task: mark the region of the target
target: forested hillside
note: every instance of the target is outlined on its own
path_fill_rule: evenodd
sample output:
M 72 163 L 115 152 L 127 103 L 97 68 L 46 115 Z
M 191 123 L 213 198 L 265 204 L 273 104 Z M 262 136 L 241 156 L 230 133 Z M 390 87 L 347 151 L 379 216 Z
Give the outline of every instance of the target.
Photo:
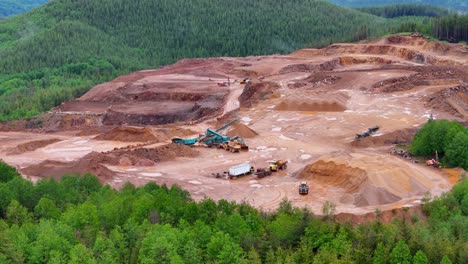
M 361 7 L 356 9 L 360 11 L 382 17 L 391 18 L 405 16 L 416 16 L 433 17 L 449 15 L 450 13 L 448 9 L 433 6 L 412 4 L 402 4 L 398 5 L 377 6 L 367 7 Z
M 4 0 L 0 1 L 0 17 L 4 17 L 18 14 L 23 13 L 31 9 L 42 5 L 48 2 L 50 0 Z
M 414 25 L 429 25 L 425 31 L 430 32 L 430 25 L 419 17 L 386 19 L 347 8 L 338 7 L 321 0 L 276 1 L 266 0 L 247 1 L 201 0 L 194 1 L 176 0 L 169 1 L 157 0 L 143 0 L 139 1 L 117 0 L 96 1 L 86 0 L 57 0 L 23 15 L 15 16 L 0 22 L 0 113 L 0 121 L 32 117 L 61 103 L 81 95 L 94 85 L 111 79 L 119 75 L 142 69 L 153 68 L 172 63 L 182 58 L 226 56 L 238 56 L 285 53 L 304 47 L 320 47 L 336 42 L 355 41 L 372 36 L 379 36 L 400 31 L 407 31 L 418 28 Z
M 358 7 L 367 6 L 379 6 L 383 5 L 406 4 L 415 4 L 430 5 L 442 7 L 449 8 L 460 11 L 468 12 L 468 1 L 464 0 L 327 0 L 338 5 Z
M 430 195 L 423 198 L 425 215 L 416 214 L 404 208 L 405 220 L 396 219 L 386 225 L 379 221 L 354 226 L 335 222 L 331 215 L 323 220 L 304 209 L 293 208 L 286 200 L 275 213 L 265 213 L 257 210 L 246 204 L 237 204 L 223 200 L 216 202 L 208 199 L 198 203 L 191 200 L 189 193 L 174 186 L 170 188 L 152 183 L 140 188 L 127 184 L 119 191 L 101 185 L 95 176 L 87 175 L 83 177 L 66 176 L 59 181 L 45 178 L 34 185 L 29 181 L 21 178 L 14 169 L 0 162 L 0 263 L 214 263 L 344 263 L 465 263 L 468 258 L 467 230 L 468 224 L 468 180 L 462 180 L 452 191 L 430 202 Z M 376 211 L 378 217 L 382 212 Z
M 140 69 L 153 68 L 189 57 L 238 56 L 261 54 L 283 53 L 307 46 L 323 46 L 338 41 L 354 41 L 369 34 L 376 36 L 387 33 L 392 23 L 386 20 L 349 9 L 337 7 L 324 1 L 311 0 L 289 1 L 271 1 L 267 0 L 251 1 L 236 0 L 232 1 L 210 0 L 187 1 L 183 0 L 164 1 L 156 0 L 129 1 L 125 0 L 101 1 L 77 0 L 58 0 L 26 14 L 0 22 L 0 120 L 27 118 L 47 110 L 56 105 L 80 95 L 93 85 L 119 75 Z

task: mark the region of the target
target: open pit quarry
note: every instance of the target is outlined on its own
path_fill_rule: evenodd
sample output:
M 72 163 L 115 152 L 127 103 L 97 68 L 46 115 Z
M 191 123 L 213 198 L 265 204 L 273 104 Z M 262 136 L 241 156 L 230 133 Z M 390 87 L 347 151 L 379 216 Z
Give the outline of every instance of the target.
M 393 36 L 385 39 L 354 44 L 336 44 L 320 49 L 303 49 L 286 55 L 256 56 L 241 58 L 186 59 L 160 69 L 136 72 L 96 86 L 80 98 L 60 105 L 41 117 L 41 124 L 22 121 L 1 124 L 0 158 L 19 169 L 24 176 L 35 180 L 45 177 L 59 177 L 67 173 L 94 173 L 102 182 L 119 189 L 126 181 L 140 186 L 150 182 L 169 185 L 176 184 L 189 191 L 195 200 L 207 198 L 244 202 L 264 210 L 274 210 L 285 197 L 298 207 L 307 207 L 316 214 L 321 214 L 324 201 L 336 203 L 336 213 L 359 215 L 379 210 L 383 211 L 420 204 L 424 194 L 428 192 L 435 196 L 451 189 L 462 170 L 447 171 L 430 167 L 390 153 L 397 143 L 409 143 L 419 127 L 431 117 L 456 120 L 467 123 L 468 115 L 468 49 L 467 45 L 430 42 L 421 37 Z M 171 139 L 196 137 L 210 128 L 215 128 L 235 118 L 240 120 L 224 132 L 229 135 L 243 137 L 250 148 L 247 152 L 231 153 L 222 149 L 171 144 Z M 233 181 L 212 176 L 228 170 L 231 166 L 246 162 L 257 168 L 267 167 L 270 160 L 288 160 L 288 168 L 261 179 L 249 174 Z M 364 139 L 355 139 L 355 135 L 377 125 L 381 128 L 376 133 Z M 298 195 L 298 184 L 306 180 L 310 186 L 309 195 Z

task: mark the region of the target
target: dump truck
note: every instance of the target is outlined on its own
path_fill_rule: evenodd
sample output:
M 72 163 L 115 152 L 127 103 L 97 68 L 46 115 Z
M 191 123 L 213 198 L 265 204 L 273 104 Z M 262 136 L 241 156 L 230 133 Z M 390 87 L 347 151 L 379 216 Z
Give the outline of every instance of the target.
M 305 182 L 301 182 L 298 189 L 299 193 L 299 194 L 303 195 L 307 195 L 309 191 L 309 187 L 307 183 Z
M 228 174 L 230 179 L 237 178 L 244 175 L 250 174 L 254 172 L 254 167 L 253 167 L 248 163 L 244 163 L 242 164 L 236 165 L 229 168 Z
M 243 151 L 248 151 L 249 148 L 248 147 L 245 143 L 242 138 L 236 138 L 234 139 L 229 141 L 221 144 L 218 146 L 228 151 L 229 151 L 233 153 Z
M 270 171 L 274 171 L 275 172 L 279 170 L 283 170 L 287 168 L 287 162 L 289 161 L 281 160 L 276 160 L 278 161 L 273 161 L 271 162 L 269 167 Z

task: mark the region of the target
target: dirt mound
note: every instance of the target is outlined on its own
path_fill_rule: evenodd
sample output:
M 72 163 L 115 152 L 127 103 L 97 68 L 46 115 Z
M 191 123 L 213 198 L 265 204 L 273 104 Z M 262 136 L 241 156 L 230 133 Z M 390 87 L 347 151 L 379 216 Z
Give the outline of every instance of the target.
M 426 101 L 426 105 L 435 109 L 441 110 L 466 119 L 468 118 L 468 84 L 464 84 L 439 91 L 431 95 Z
M 239 100 L 241 107 L 250 107 L 258 101 L 267 99 L 273 97 L 276 90 L 279 89 L 279 85 L 273 82 L 251 82 L 246 84 L 242 93 L 239 97 Z
M 232 125 L 230 130 L 229 130 L 227 134 L 229 137 L 238 136 L 242 138 L 253 138 L 258 135 L 258 133 L 247 126 L 241 123 L 237 122 L 236 124 Z
M 358 191 L 362 185 L 367 179 L 366 171 L 358 168 L 353 168 L 349 166 L 337 164 L 332 161 L 327 162 L 322 160 L 316 162 L 307 166 L 302 170 L 298 176 L 299 179 L 304 180 L 309 180 L 313 182 L 315 181 L 342 188 L 349 192 L 353 193 Z
M 310 103 L 307 101 L 294 101 L 286 100 L 277 105 L 274 109 L 278 111 L 290 111 L 323 112 L 341 112 L 346 110 L 345 106 L 339 103 L 335 102 L 314 102 Z
M 21 144 L 14 148 L 7 150 L 6 154 L 9 155 L 16 155 L 31 151 L 33 151 L 37 149 L 42 148 L 48 145 L 61 141 L 60 139 L 54 138 L 53 139 L 49 139 L 33 141 Z
M 407 144 L 411 142 L 414 136 L 418 130 L 418 128 L 409 128 L 407 129 L 395 131 L 378 136 L 371 136 L 354 140 L 351 142 L 351 146 L 356 147 L 377 147 L 386 145 L 399 144 Z
M 337 157 L 330 160 L 320 160 L 305 167 L 297 176 L 299 179 L 308 181 L 312 184 L 316 183 L 325 185 L 343 190 L 344 194 L 340 198 L 340 202 L 347 204 L 353 204 L 358 207 L 362 207 L 372 205 L 381 205 L 396 202 L 404 198 L 416 195 L 420 195 L 434 187 L 431 176 L 421 173 L 412 169 L 396 158 L 389 156 L 365 156 L 355 156 Z
M 123 127 L 116 127 L 110 131 L 95 137 L 94 139 L 99 140 L 109 140 L 113 141 L 132 142 L 154 142 L 159 140 L 153 133 L 152 129 L 150 128 Z
M 168 128 L 158 129 L 154 130 L 150 128 L 126 127 L 116 127 L 110 131 L 102 134 L 93 139 L 100 140 L 120 141 L 125 142 L 154 142 L 154 143 L 167 141 L 175 137 L 183 137 L 195 134 L 195 132 L 187 129 L 175 128 Z
M 67 163 L 47 160 L 38 164 L 29 166 L 21 170 L 23 174 L 40 177 L 54 177 L 58 178 L 66 174 L 78 174 L 91 173 L 99 177 L 103 181 L 116 174 L 103 165 L 105 164 L 119 166 L 153 166 L 155 163 L 174 159 L 178 157 L 193 157 L 198 156 L 199 152 L 187 146 L 175 144 L 166 145 L 154 148 L 138 148 L 134 149 L 128 148 L 118 149 L 104 153 L 93 152 L 88 154 L 79 160 Z
M 155 163 L 174 159 L 178 157 L 193 157 L 198 156 L 199 152 L 192 148 L 188 146 L 176 144 L 168 144 L 163 146 L 152 148 L 138 148 L 134 149 L 127 147 L 128 148 L 117 149 L 106 153 L 102 153 L 102 157 L 105 161 L 106 164 L 114 165 L 127 166 L 150 166 Z
M 111 178 L 115 173 L 110 170 L 103 165 L 98 162 L 99 153 L 94 152 L 87 155 L 78 161 L 66 163 L 66 162 L 53 161 L 51 160 L 46 160 L 38 164 L 29 166 L 21 170 L 21 173 L 28 175 L 39 177 L 52 177 L 58 179 L 63 176 L 69 174 L 75 174 L 82 175 L 86 173 L 90 173 L 94 175 L 98 176 L 101 182 L 105 182 L 105 180 Z

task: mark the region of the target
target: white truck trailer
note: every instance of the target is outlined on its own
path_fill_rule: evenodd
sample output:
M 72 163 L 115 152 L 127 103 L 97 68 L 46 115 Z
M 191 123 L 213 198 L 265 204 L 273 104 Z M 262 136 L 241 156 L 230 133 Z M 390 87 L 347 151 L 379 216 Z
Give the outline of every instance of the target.
M 228 174 L 231 179 L 241 177 L 239 176 L 250 174 L 254 172 L 254 168 L 248 163 L 244 163 L 242 164 L 236 165 L 229 168 Z

